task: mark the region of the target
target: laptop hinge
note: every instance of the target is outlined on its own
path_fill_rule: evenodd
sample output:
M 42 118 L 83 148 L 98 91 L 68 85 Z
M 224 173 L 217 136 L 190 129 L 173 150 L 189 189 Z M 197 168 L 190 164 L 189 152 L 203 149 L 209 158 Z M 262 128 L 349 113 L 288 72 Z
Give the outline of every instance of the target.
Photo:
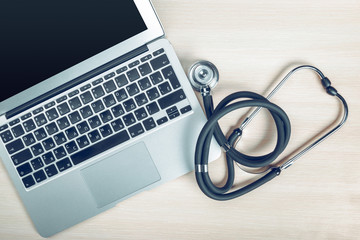
M 40 96 L 9 111 L 5 115 L 7 119 L 8 119 L 27 110 L 28 109 L 35 106 L 40 103 L 49 99 L 67 90 L 100 74 L 108 70 L 129 60 L 147 51 L 148 51 L 148 46 L 144 45 L 107 63 L 68 82 Z

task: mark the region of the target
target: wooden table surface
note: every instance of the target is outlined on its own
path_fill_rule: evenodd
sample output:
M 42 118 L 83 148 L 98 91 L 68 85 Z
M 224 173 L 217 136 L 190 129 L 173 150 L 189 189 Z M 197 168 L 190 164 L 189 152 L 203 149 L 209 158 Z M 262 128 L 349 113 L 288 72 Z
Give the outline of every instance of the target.
M 207 198 L 198 188 L 193 172 L 152 190 L 140 194 L 123 202 L 114 208 L 52 237 L 54 239 L 360 239 L 360 74 L 360 0 L 318 0 L 288 1 L 284 0 L 266 1 L 234 0 L 217 1 L 213 0 L 152 0 L 170 41 L 173 45 L 185 70 L 196 60 L 205 59 L 214 62 L 219 69 L 221 77 L 219 85 L 214 91 L 215 104 L 230 93 L 245 90 L 264 94 L 290 70 L 301 64 L 313 64 L 322 70 L 348 102 L 350 112 L 348 122 L 337 133 L 300 159 L 295 165 L 283 172 L 281 176 L 249 194 L 231 201 L 219 202 Z M 325 93 L 316 75 L 308 70 L 297 73 L 272 100 L 287 112 L 292 124 L 292 135 L 288 148 L 281 158 L 295 150 L 305 142 L 333 124 L 341 115 L 339 102 Z M 5 171 L 4 166 L 0 163 L 0 239 L 40 239 Z M 275 127 L 264 110 L 246 129 L 237 149 L 246 153 L 258 155 L 271 151 L 276 141 Z M 210 164 L 209 169 L 214 182 L 222 183 L 225 176 L 224 157 Z M 225 132 L 236 126 L 244 112 L 238 111 L 223 118 L 220 123 Z M 236 187 L 253 176 L 237 170 Z

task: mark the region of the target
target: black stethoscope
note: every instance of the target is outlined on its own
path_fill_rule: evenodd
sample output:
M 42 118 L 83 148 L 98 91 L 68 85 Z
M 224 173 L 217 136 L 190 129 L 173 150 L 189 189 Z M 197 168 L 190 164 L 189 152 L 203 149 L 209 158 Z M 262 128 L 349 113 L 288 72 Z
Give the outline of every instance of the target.
M 288 73 L 272 91 L 266 98 L 253 92 L 242 91 L 231 94 L 222 100 L 214 110 L 211 91 L 217 84 L 219 80 L 219 73 L 216 67 L 211 63 L 207 61 L 198 61 L 190 68 L 189 75 L 189 79 L 194 89 L 200 92 L 203 98 L 203 103 L 208 120 L 201 131 L 197 141 L 195 155 L 195 171 L 197 183 L 204 194 L 213 199 L 218 200 L 229 200 L 243 195 L 255 189 L 279 175 L 284 170 L 290 166 L 298 159 L 338 130 L 345 122 L 348 116 L 348 107 L 345 100 L 331 84 L 330 80 L 318 69 L 315 67 L 307 65 L 299 66 Z M 273 166 L 271 164 L 284 150 L 289 142 L 291 129 L 289 118 L 285 112 L 278 106 L 270 102 L 270 98 L 274 95 L 293 74 L 302 69 L 309 69 L 316 72 L 319 76 L 322 84 L 328 94 L 336 97 L 342 102 L 343 110 L 343 115 L 342 119 L 337 126 L 320 137 L 284 163 Z M 273 152 L 260 156 L 251 156 L 243 154 L 235 149 L 237 143 L 241 136 L 244 129 L 262 108 L 266 108 L 270 113 L 275 123 L 277 130 L 277 142 Z M 228 177 L 224 186 L 220 187 L 215 186 L 209 176 L 208 169 L 208 163 L 210 144 L 213 136 L 226 153 Z M 221 118 L 232 111 L 246 107 L 257 107 L 242 123 L 238 129 L 237 127 L 227 139 L 217 123 Z M 234 162 L 244 170 L 253 174 L 266 173 L 261 178 L 240 189 L 230 192 L 234 182 Z

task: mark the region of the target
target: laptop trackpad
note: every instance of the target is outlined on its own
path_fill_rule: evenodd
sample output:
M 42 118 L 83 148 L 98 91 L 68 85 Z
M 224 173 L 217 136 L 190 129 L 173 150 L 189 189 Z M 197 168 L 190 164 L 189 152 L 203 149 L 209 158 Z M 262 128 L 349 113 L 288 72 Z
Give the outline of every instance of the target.
M 153 183 L 160 180 L 161 178 L 156 168 L 144 143 L 141 142 L 107 158 L 81 171 L 82 175 L 86 182 L 97 204 L 97 207 L 100 208 L 106 205 L 124 197 Z

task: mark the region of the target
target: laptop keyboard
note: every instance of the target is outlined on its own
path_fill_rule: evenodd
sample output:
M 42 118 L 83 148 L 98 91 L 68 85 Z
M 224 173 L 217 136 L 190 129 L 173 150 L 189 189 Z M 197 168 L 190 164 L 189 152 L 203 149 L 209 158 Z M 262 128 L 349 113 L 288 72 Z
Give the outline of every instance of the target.
M 153 129 L 190 111 L 191 108 L 166 54 L 162 48 L 150 54 L 148 53 L 136 60 L 108 71 L 104 74 L 83 84 L 65 95 L 63 94 L 55 100 L 42 105 L 10 123 L 0 127 L 0 136 L 25 187 L 29 188 L 44 182 L 101 153 Z

